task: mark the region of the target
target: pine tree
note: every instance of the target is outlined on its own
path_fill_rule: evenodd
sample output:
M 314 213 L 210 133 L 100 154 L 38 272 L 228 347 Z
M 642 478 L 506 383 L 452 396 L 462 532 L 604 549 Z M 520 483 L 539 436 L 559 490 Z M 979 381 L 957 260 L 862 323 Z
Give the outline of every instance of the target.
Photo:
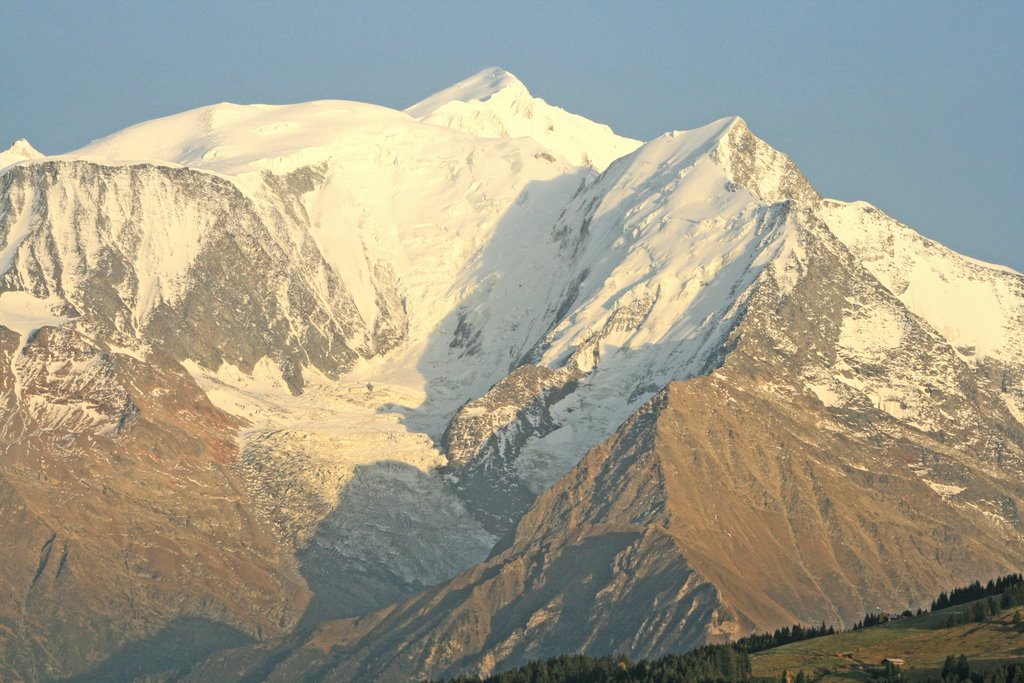
M 956 657 L 953 655 L 948 655 L 945 660 L 942 670 L 942 677 L 944 680 L 952 678 L 956 676 Z
M 989 597 L 987 601 L 988 611 L 992 616 L 998 614 L 1000 607 L 1000 602 L 994 595 Z
M 970 677 L 970 667 L 965 655 L 961 654 L 958 658 L 956 664 L 956 669 L 957 680 L 964 681 L 968 680 Z

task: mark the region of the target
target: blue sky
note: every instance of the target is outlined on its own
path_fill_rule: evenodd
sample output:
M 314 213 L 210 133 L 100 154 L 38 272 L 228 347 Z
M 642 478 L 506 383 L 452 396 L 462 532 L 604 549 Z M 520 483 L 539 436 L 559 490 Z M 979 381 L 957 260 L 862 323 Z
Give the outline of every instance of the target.
M 690 129 L 731 113 L 743 116 L 757 135 L 791 156 L 825 196 L 868 200 L 926 235 L 970 255 L 1024 269 L 1024 220 L 1019 207 L 1024 171 L 1024 3 L 974 2 L 542 2 L 239 2 L 55 2 L 0 1 L 3 47 L 0 65 L 0 147 L 24 136 L 45 154 L 68 151 L 135 122 L 219 101 L 280 103 L 329 98 L 361 100 L 401 108 L 486 66 L 499 65 L 516 74 L 537 97 L 611 126 L 622 134 L 647 139 L 671 129 Z

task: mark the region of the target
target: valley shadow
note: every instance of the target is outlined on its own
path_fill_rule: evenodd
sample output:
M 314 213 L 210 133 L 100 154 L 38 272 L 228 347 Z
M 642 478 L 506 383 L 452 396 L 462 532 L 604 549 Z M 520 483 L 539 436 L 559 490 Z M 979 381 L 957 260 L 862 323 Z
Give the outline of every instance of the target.
M 314 594 L 299 624 L 300 629 L 331 620 L 368 614 L 449 579 L 464 569 L 484 559 L 493 543 L 460 506 L 454 504 L 439 475 L 426 473 L 401 461 L 382 460 L 357 467 L 339 495 L 336 507 L 320 521 L 313 534 L 297 553 L 301 573 Z
M 252 643 L 254 639 L 231 626 L 208 619 L 196 617 L 176 617 L 149 638 L 129 642 L 93 669 L 75 676 L 50 680 L 63 683 L 95 683 L 99 681 L 114 683 L 133 681 L 147 677 L 170 682 L 186 675 L 196 663 L 219 651 L 240 647 Z
M 694 578 L 685 562 L 663 563 L 655 568 L 638 568 L 625 585 L 617 585 L 617 564 L 643 536 L 635 530 L 613 529 L 545 552 L 542 576 L 528 576 L 523 580 L 529 587 L 490 616 L 490 623 L 496 626 L 487 636 L 480 652 L 504 651 L 503 667 L 572 652 L 600 656 L 618 653 L 630 656 L 654 656 L 673 650 L 684 650 L 701 642 L 703 624 L 710 620 L 716 605 L 707 586 L 698 587 L 670 603 L 658 606 L 660 596 L 675 595 Z M 636 633 L 654 630 L 644 651 L 623 651 L 623 644 L 634 641 Z M 530 638 L 516 638 L 510 625 L 521 625 L 535 622 L 536 633 Z M 608 597 L 610 587 L 618 587 L 614 598 Z M 475 654 L 460 663 L 470 667 Z M 651 627 L 655 613 L 659 621 L 656 630 Z M 601 614 L 613 605 L 617 608 Z
M 494 539 L 482 534 L 462 507 L 454 505 L 439 475 L 426 473 L 401 461 L 384 460 L 357 467 L 339 495 L 336 507 L 319 523 L 309 541 L 295 554 L 313 596 L 297 626 L 290 632 L 293 638 L 326 621 L 368 614 L 448 580 L 470 566 L 485 559 Z M 153 635 L 127 643 L 92 669 L 70 677 L 53 679 L 53 683 L 122 682 L 141 680 L 175 681 L 188 675 L 197 665 L 217 653 L 255 643 L 256 639 L 228 625 L 203 617 L 182 616 L 173 619 Z M 275 656 L 286 657 L 290 651 L 286 642 L 257 657 L 269 658 L 247 680 L 260 680 L 259 671 L 273 670 Z
M 311 680 L 321 680 L 337 665 L 354 653 L 359 652 L 358 667 L 353 671 L 351 681 L 380 680 L 383 669 L 412 642 L 422 634 L 416 619 L 395 624 L 392 620 L 385 620 L 364 633 L 355 643 L 355 649 L 345 646 L 333 648 L 325 663 L 317 673 L 311 676 Z M 501 566 L 493 564 L 479 566 L 437 589 L 425 591 L 414 599 L 406 614 L 423 614 L 425 610 L 441 615 L 450 615 L 461 605 L 465 605 L 477 591 L 484 589 L 501 574 Z M 254 680 L 245 683 L 258 683 Z

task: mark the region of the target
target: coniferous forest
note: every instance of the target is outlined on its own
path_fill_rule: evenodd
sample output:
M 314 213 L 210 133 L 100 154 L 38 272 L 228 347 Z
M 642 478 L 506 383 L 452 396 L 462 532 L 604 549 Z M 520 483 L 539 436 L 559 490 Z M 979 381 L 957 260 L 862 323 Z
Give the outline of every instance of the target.
M 990 580 L 984 587 L 979 580 L 965 587 L 955 588 L 948 593 L 944 592 L 931 604 L 931 611 L 935 611 L 961 604 L 972 602 L 984 598 L 1006 594 L 1010 594 L 1011 600 L 1019 596 L 1024 596 L 1024 575 L 1017 573 L 1007 575 L 994 580 Z
M 946 683 L 1024 683 L 1024 662 L 1017 662 L 988 667 L 983 670 L 973 669 L 966 657 L 962 655 L 958 656 L 948 655 L 942 670 L 940 679 L 933 679 L 937 682 Z
M 534 661 L 516 669 L 486 677 L 463 676 L 452 679 L 452 683 L 694 683 L 705 682 L 728 683 L 751 680 L 751 669 L 748 654 L 733 645 L 710 645 L 701 647 L 681 655 L 669 655 L 656 660 L 633 662 L 618 656 L 590 657 L 582 655 L 566 655 L 542 661 Z

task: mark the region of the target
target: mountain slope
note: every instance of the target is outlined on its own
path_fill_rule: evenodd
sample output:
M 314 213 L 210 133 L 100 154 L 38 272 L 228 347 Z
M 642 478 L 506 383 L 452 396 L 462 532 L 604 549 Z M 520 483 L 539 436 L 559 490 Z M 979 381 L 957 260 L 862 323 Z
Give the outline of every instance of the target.
M 999 385 L 1003 400 L 1019 422 L 1024 422 L 1024 399 L 1021 378 L 1024 374 L 1024 283 L 1020 274 L 1007 268 L 980 262 L 956 253 L 920 235 L 864 202 L 850 204 L 827 199 L 817 211 L 833 233 L 846 244 L 866 268 L 910 309 L 944 337 L 965 361 Z
M 964 612 L 963 606 L 911 618 L 786 645 L 753 654 L 751 660 L 754 676 L 780 677 L 784 670 L 795 671 L 803 670 L 825 676 L 824 680 L 838 680 L 856 672 L 866 672 L 875 667 L 881 669 L 880 662 L 887 657 L 904 657 L 909 672 L 940 677 L 946 657 L 965 655 L 975 671 L 984 670 L 995 664 L 1021 660 L 1023 653 L 1020 648 L 1021 627 L 1012 620 L 1019 608 L 1012 608 L 983 621 L 951 626 L 943 624 L 951 615 Z
M 505 532 L 520 514 L 529 492 L 509 500 L 509 491 L 539 492 L 551 484 L 668 381 L 703 374 L 720 362 L 723 342 L 739 318 L 753 282 L 772 259 L 785 259 L 791 250 L 793 229 L 788 212 L 775 208 L 730 177 L 731 168 L 721 160 L 739 137 L 750 136 L 741 120 L 724 119 L 699 129 L 662 136 L 623 158 L 575 196 L 562 213 L 544 243 L 534 246 L 530 272 L 468 297 L 459 325 L 494 338 L 492 320 L 522 307 L 527 278 L 549 273 L 541 282 L 560 284 L 525 299 L 544 312 L 545 328 L 531 328 L 533 342 L 512 355 L 521 363 L 559 369 L 562 388 L 544 398 L 544 408 L 497 399 L 503 385 L 496 385 L 482 400 L 503 404 L 504 413 L 492 407 L 476 418 L 480 405 L 468 402 L 449 425 L 447 434 L 461 433 L 458 456 L 446 442 L 460 489 L 496 533 Z M 525 311 L 512 316 L 520 330 L 535 312 Z M 471 436 L 463 426 L 471 420 L 479 423 Z M 522 417 L 492 423 L 497 415 L 518 415 Z M 539 420 L 531 416 L 539 409 L 547 414 Z
M 314 673 L 316 680 L 390 680 L 500 669 L 567 651 L 647 657 L 799 621 L 849 624 L 869 610 L 910 608 L 930 600 L 934 587 L 1012 569 L 1024 561 L 1021 518 L 1024 436 L 994 388 L 942 338 L 863 268 L 812 212 L 791 208 L 797 236 L 795 280 L 774 261 L 760 278 L 732 335 L 723 365 L 709 375 L 671 384 L 536 501 L 489 560 L 437 589 L 368 617 L 326 624 L 307 636 L 211 659 L 197 674 L 240 675 L 255 663 L 272 681 Z M 940 367 L 945 383 L 929 386 L 928 402 L 908 403 L 900 416 L 871 400 L 871 381 L 892 382 Z M 864 317 L 895 316 L 902 334 L 878 347 L 840 343 Z M 822 401 L 806 378 L 821 371 L 843 379 L 848 390 L 839 400 Z
M 192 440 L 205 440 L 203 429 L 171 419 L 180 398 L 196 390 L 185 368 L 214 402 L 239 418 L 226 431 L 220 475 L 231 481 L 233 508 L 184 499 L 226 532 L 237 527 L 235 515 L 254 521 L 278 574 L 277 588 L 252 574 L 240 579 L 259 583 L 239 603 L 223 610 L 178 558 L 168 582 L 181 594 L 149 593 L 144 623 L 116 599 L 93 606 L 77 588 L 67 594 L 96 627 L 71 619 L 66 630 L 51 628 L 47 611 L 35 623 L 14 615 L 4 638 L 21 677 L 34 679 L 83 671 L 112 654 L 127 639 L 179 637 L 182 631 L 165 621 L 163 613 L 191 614 L 180 603 L 210 604 L 193 615 L 229 629 L 224 642 L 270 634 L 304 616 L 310 620 L 364 613 L 451 576 L 485 556 L 494 539 L 472 519 L 435 469 L 444 462 L 428 433 L 439 434 L 454 408 L 505 374 L 489 357 L 467 366 L 467 385 L 447 383 L 443 363 L 429 373 L 416 366 L 435 329 L 465 293 L 451 281 L 477 286 L 473 273 L 480 249 L 494 237 L 528 229 L 540 235 L 575 189 L 595 172 L 557 161 L 532 139 L 488 140 L 414 121 L 405 114 L 358 103 L 327 102 L 283 107 L 217 105 L 133 127 L 65 157 L 30 159 L 5 169 L 0 181 L 0 323 L 26 339 L 46 340 L 56 326 L 98 351 L 128 358 L 120 381 L 162 389 L 128 404 L 150 428 L 127 451 L 144 455 L 163 430 L 183 435 L 164 444 L 175 457 L 193 457 Z M 43 453 L 64 453 L 84 466 L 106 449 L 112 427 L 87 400 L 76 410 L 43 409 L 47 401 L 80 403 L 73 393 L 91 386 L 71 377 L 45 400 L 21 391 L 17 372 L 0 382 L 13 416 L 41 409 L 68 434 L 38 443 Z M 170 540 L 182 518 L 156 495 L 197 479 L 177 465 L 139 479 L 162 483 L 131 488 L 154 515 L 144 523 L 145 533 Z M 103 547 L 76 571 L 112 585 L 119 583 L 118 551 Z M 3 457 L 31 480 L 46 481 L 49 458 L 24 458 L 21 442 L 11 441 Z M 68 518 L 89 520 L 82 529 L 103 529 L 88 495 L 61 500 Z M 394 369 L 400 382 L 367 384 L 373 361 L 394 348 L 402 355 L 379 365 Z M 44 546 L 46 515 L 37 530 L 8 527 L 10 544 Z M 233 570 L 232 542 L 201 568 L 212 579 Z M 77 632 L 85 649 L 56 659 L 44 651 Z M 57 510 L 46 489 L 28 487 L 18 493 L 41 510 Z M 275 595 L 281 618 L 264 624 L 263 588 Z M 208 551 L 201 537 L 178 537 L 184 553 L 202 557 Z M 61 451 L 62 437 L 98 444 L 99 451 Z M 442 383 L 424 415 L 410 413 L 427 398 L 424 385 Z M 74 363 L 73 345 L 63 344 L 50 364 Z M 23 577 L 15 571 L 4 584 L 21 592 Z M 146 380 L 153 364 L 166 374 Z M 37 638 L 43 651 L 20 644 Z
M 0 325 L 0 480 L 4 525 L 0 540 L 5 560 L 0 565 L 0 579 L 9 598 L 0 612 L 0 676 L 7 680 L 48 680 L 87 669 L 128 643 L 152 637 L 177 620 L 192 620 L 194 630 L 230 644 L 281 633 L 296 623 L 310 597 L 294 562 L 250 507 L 239 478 L 231 473 L 236 422 L 213 406 L 179 365 L 157 356 L 146 362 L 105 348 L 66 328 L 45 327 L 26 339 Z
M 273 253 L 275 263 L 288 263 L 302 282 L 285 286 L 275 283 L 274 307 L 282 310 L 289 327 L 308 327 L 307 313 L 289 310 L 291 291 L 298 288 L 331 317 L 303 335 L 321 336 L 325 327 L 335 341 L 329 345 L 352 350 L 334 362 L 304 361 L 330 376 L 351 368 L 354 357 L 373 358 L 407 340 L 422 343 L 459 301 L 461 291 L 452 284 L 478 285 L 469 271 L 482 248 L 500 233 L 547 226 L 588 172 L 545 157 L 544 148 L 530 139 L 488 140 L 415 122 L 399 112 L 357 103 L 327 101 L 279 107 L 216 105 L 135 126 L 77 151 L 75 157 L 105 167 L 145 159 L 160 164 L 160 174 L 181 173 L 199 183 L 216 185 L 218 175 L 232 194 L 230 212 L 251 214 L 256 225 L 235 228 Z M 195 233 L 175 251 L 203 255 L 205 233 Z M 192 264 L 177 254 L 178 275 Z M 156 215 L 142 223 L 164 222 L 168 219 Z M 175 167 L 181 163 L 199 173 L 187 173 Z
M 734 117 L 638 144 L 532 97 L 513 75 L 489 69 L 404 111 L 334 100 L 282 106 L 219 104 L 133 126 L 63 157 L 28 159 L 0 171 L 0 313 L 11 371 L 0 376 L 12 446 L 2 452 L 13 494 L 35 516 L 2 538 L 9 546 L 42 548 L 2 580 L 11 595 L 37 591 L 59 605 L 61 584 L 81 614 L 57 629 L 55 612 L 15 606 L 0 642 L 17 652 L 18 676 L 182 674 L 211 650 L 181 642 L 183 620 L 204 619 L 216 647 L 292 635 L 205 661 L 192 677 L 388 678 L 494 668 L 568 650 L 649 655 L 803 620 L 847 623 L 868 609 L 911 605 L 947 583 L 1020 566 L 1021 529 L 1024 276 L 955 255 L 864 205 L 822 199 L 795 165 Z M 123 515 L 140 518 L 153 545 L 127 553 L 142 558 L 177 544 L 144 591 L 106 606 L 90 602 L 87 580 L 119 585 L 125 550 L 116 540 L 87 547 L 83 540 Z M 135 498 L 122 509 L 98 496 L 89 475 L 48 488 L 52 472 L 81 465 L 97 469 L 106 489 L 127 486 Z M 207 527 L 184 530 L 178 504 L 210 515 Z M 86 647 L 66 659 L 53 656 L 80 630 Z M 66 537 L 69 561 L 44 584 Z M 110 452 L 139 468 L 104 470 Z M 174 662 L 151 653 L 190 652 Z

